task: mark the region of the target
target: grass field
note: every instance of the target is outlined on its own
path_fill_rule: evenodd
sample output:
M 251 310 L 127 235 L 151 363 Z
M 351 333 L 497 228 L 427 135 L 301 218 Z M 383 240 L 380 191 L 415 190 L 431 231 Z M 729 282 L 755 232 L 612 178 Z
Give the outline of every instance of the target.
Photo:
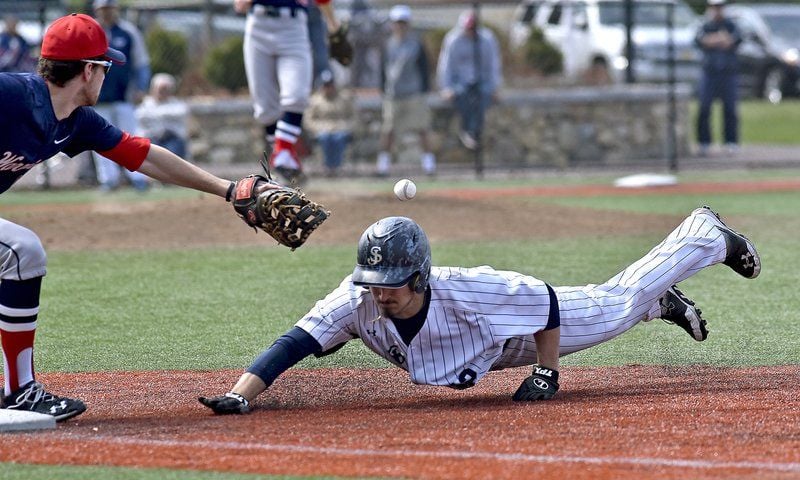
M 796 145 L 800 142 L 800 138 L 797 134 L 797 125 L 800 125 L 800 101 L 791 98 L 779 104 L 775 105 L 765 101 L 753 99 L 744 100 L 739 103 L 740 131 L 740 140 L 742 144 L 761 144 Z M 712 137 L 718 140 L 722 138 L 722 107 L 718 101 L 714 106 L 712 112 Z M 696 121 L 697 103 L 693 102 L 690 106 L 690 111 L 692 130 L 692 137 L 696 142 Z
M 152 251 L 49 252 L 49 272 L 44 283 L 36 349 L 36 362 L 38 371 L 162 370 L 243 368 L 352 270 L 356 246 L 308 246 L 289 255 L 284 249 L 217 248 Z M 699 303 L 709 323 L 710 339 L 701 345 L 658 321 L 641 325 L 616 340 L 564 359 L 564 367 L 639 364 L 742 366 L 796 364 L 800 356 L 797 285 L 800 194 L 780 193 L 532 199 L 520 201 L 577 206 L 611 211 L 686 214 L 701 203 L 711 204 L 757 244 L 764 264 L 761 278 L 748 282 L 722 266 L 705 271 L 683 283 L 682 290 Z M 662 237 L 650 235 L 616 237 L 612 235 L 553 241 L 487 241 L 479 243 L 446 242 L 432 245 L 435 265 L 489 265 L 526 272 L 557 285 L 600 283 L 646 252 Z M 52 467 L 0 464 L 0 476 L 7 479 L 60 478 L 184 479 L 263 478 L 186 472 L 77 467 Z M 300 367 L 357 366 L 386 367 L 387 363 L 353 341 L 337 355 L 304 361 Z M 94 201 L 92 194 L 82 193 L 15 193 L 4 195 L 3 204 Z M 762 172 L 763 177 L 800 176 L 800 171 Z M 753 179 L 749 173 L 725 173 L 727 180 Z M 718 178 L 713 173 L 700 174 L 692 178 Z M 171 190 L 162 195 L 184 196 Z M 663 225 L 665 235 L 674 225 Z

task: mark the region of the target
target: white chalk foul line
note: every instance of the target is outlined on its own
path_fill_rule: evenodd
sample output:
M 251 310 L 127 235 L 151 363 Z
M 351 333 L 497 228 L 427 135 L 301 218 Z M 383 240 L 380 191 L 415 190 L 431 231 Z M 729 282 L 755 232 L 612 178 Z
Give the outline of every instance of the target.
M 743 469 L 800 473 L 800 463 L 775 463 L 767 462 L 688 460 L 644 457 L 597 457 L 546 455 L 534 455 L 517 453 L 420 450 L 414 451 L 390 449 L 385 450 L 371 449 L 355 449 L 294 445 L 194 440 L 196 441 L 176 440 L 137 439 L 103 435 L 70 435 L 66 438 L 73 440 L 100 441 L 106 444 L 113 444 L 147 446 L 182 447 L 197 449 L 203 448 L 211 451 L 223 449 L 292 453 L 304 453 L 364 457 L 382 457 L 415 458 L 422 457 L 444 459 L 479 460 L 493 460 L 519 462 L 556 464 L 561 463 L 575 463 L 605 465 L 637 465 L 650 467 L 659 466 L 705 469 Z

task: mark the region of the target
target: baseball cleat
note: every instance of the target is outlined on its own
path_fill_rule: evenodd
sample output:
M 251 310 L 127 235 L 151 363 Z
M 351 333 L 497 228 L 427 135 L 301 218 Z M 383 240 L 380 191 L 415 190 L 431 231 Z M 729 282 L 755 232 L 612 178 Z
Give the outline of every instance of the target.
M 721 219 L 719 215 L 706 205 L 693 211 L 691 215 L 703 215 L 712 221 L 723 235 L 726 241 L 727 253 L 726 257 L 723 263 L 742 276 L 751 279 L 755 278 L 760 274 L 761 268 L 761 263 L 760 258 L 753 243 L 745 236 L 729 228 Z
M 29 411 L 53 416 L 58 423 L 83 413 L 86 409 L 85 404 L 80 400 L 57 396 L 45 391 L 43 385 L 37 382 L 32 382 L 3 399 L 3 408 L 11 410 Z
M 706 322 L 701 316 L 701 310 L 677 288 L 674 284 L 659 300 L 661 308 L 661 317 L 665 322 L 676 325 L 684 329 L 691 337 L 697 341 L 703 341 L 707 338 L 708 332 L 706 326 Z

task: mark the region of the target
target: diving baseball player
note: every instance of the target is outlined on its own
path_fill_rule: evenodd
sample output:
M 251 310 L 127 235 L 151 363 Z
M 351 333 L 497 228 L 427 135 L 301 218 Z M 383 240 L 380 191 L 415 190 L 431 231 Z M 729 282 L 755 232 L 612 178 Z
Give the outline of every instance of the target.
M 336 351 L 349 340 L 358 338 L 375 353 L 408 372 L 412 383 L 445 386 L 460 389 L 474 386 L 488 371 L 533 364 L 533 371 L 512 396 L 515 401 L 551 399 L 558 391 L 559 357 L 606 342 L 643 321 L 660 318 L 682 327 L 697 341 L 705 340 L 708 332 L 700 311 L 674 285 L 706 267 L 722 262 L 747 279 L 760 275 L 760 259 L 751 241 L 727 227 L 709 207 L 695 209 L 670 235 L 643 257 L 603 284 L 574 287 L 553 287 L 535 277 L 485 266 L 473 268 L 432 267 L 430 249 L 425 233 L 414 221 L 403 217 L 387 217 L 368 227 L 359 241 L 356 267 L 351 275 L 254 361 L 230 392 L 222 396 L 198 399 L 217 414 L 249 412 L 251 401 L 273 383 L 280 374 L 310 354 L 322 356 Z
M 243 48 L 245 67 L 249 90 L 254 103 L 254 118 L 263 126 L 267 143 L 275 142 L 269 164 L 292 184 L 302 179 L 302 166 L 293 148 L 301 135 L 303 113 L 308 104 L 312 83 L 312 57 L 307 20 L 307 2 L 303 0 L 235 0 L 234 7 L 237 12 L 247 14 Z M 335 17 L 330 0 L 316 0 L 330 31 L 339 30 L 339 24 Z
M 73 156 L 87 150 L 97 151 L 130 170 L 136 170 L 158 180 L 221 196 L 230 199 L 238 183 L 222 179 L 208 173 L 144 138 L 134 136 L 110 124 L 89 107 L 96 103 L 106 73 L 112 66 L 125 63 L 125 55 L 109 46 L 106 34 L 96 20 L 84 14 L 72 14 L 56 20 L 47 30 L 43 39 L 37 74 L 0 74 L 0 103 L 4 111 L 0 118 L 0 193 L 5 192 L 22 176 L 38 164 L 60 152 Z M 48 393 L 34 378 L 33 347 L 38 315 L 41 284 L 46 271 L 46 255 L 41 241 L 33 231 L 0 217 L 0 335 L 4 364 L 2 408 L 32 411 L 51 415 L 61 421 L 82 413 L 87 408 L 82 401 Z

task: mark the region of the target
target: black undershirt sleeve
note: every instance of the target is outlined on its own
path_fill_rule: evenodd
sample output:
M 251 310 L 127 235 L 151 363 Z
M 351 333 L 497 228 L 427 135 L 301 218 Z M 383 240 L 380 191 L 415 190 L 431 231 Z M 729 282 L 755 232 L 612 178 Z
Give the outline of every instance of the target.
M 321 346 L 315 338 L 299 327 L 294 327 L 280 338 L 257 358 L 247 370 L 247 372 L 257 376 L 269 387 L 278 376 L 308 356 L 321 352 Z

